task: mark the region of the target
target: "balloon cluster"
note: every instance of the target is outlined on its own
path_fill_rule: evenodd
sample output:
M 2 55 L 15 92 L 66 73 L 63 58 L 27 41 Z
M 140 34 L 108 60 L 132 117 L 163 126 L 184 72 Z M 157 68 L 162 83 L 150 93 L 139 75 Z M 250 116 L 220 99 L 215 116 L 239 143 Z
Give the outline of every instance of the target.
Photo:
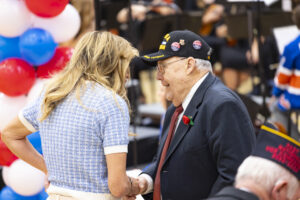
M 26 104 L 34 99 L 40 94 L 43 87 L 44 79 L 59 71 L 64 68 L 69 61 L 73 53 L 73 49 L 68 47 L 58 47 L 59 43 L 65 42 L 73 38 L 79 30 L 80 26 L 80 17 L 76 9 L 72 5 L 68 4 L 69 0 L 0 0 L 0 132 L 18 113 Z M 44 178 L 43 173 L 27 164 L 13 155 L 0 139 L 0 166 L 3 166 L 3 178 L 7 186 L 0 191 L 0 200 L 43 200 L 48 197 L 43 188 Z M 35 133 L 28 136 L 29 140 L 37 150 L 41 153 L 41 149 L 39 133 Z
M 47 78 L 51 74 L 62 69 L 69 60 L 73 49 L 65 47 L 65 48 L 57 47 L 59 43 L 68 41 L 76 35 L 80 27 L 80 17 L 77 10 L 65 0 L 0 0 L 0 92 L 10 96 L 18 96 L 23 94 L 27 94 L 34 83 L 36 78 L 35 69 L 38 71 L 37 78 Z
M 23 161 L 19 159 L 13 154 L 10 151 L 0 139 L 0 165 L 3 166 L 2 175 L 4 182 L 7 185 L 0 191 L 0 200 L 45 200 L 48 196 L 45 191 L 44 188 L 45 175 L 42 172 Z M 41 141 L 40 137 L 39 132 L 35 132 L 27 137 L 30 142 L 38 152 L 42 154 Z

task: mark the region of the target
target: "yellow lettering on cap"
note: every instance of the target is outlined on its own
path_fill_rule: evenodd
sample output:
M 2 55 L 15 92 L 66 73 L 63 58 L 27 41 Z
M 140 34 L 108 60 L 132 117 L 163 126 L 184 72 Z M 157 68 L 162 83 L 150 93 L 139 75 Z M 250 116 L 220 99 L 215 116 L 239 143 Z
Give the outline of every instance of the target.
M 164 38 L 168 43 L 169 38 L 170 40 L 170 35 L 168 34 L 167 33 L 164 37 Z
M 164 55 L 158 55 L 160 56 L 155 56 L 150 58 L 150 59 L 154 59 L 164 57 Z
M 167 46 L 163 45 L 160 45 L 159 50 L 165 50 L 165 47 Z

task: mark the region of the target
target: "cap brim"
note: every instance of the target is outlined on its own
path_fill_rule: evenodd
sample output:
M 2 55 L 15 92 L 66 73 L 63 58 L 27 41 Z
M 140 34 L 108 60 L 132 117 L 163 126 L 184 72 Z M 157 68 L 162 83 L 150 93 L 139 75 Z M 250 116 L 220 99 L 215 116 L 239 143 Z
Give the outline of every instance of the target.
M 157 61 L 165 59 L 171 57 L 171 55 L 166 54 L 158 51 L 158 52 L 141 56 L 142 59 L 148 63 L 156 63 Z

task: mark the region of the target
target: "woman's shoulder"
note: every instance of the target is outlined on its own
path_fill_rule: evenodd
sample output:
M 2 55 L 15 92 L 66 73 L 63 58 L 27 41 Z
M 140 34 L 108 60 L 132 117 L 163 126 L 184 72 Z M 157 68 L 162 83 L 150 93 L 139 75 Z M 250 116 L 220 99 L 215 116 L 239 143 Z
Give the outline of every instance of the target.
M 112 106 L 116 106 L 116 104 L 119 104 L 119 106 L 123 107 L 127 105 L 126 102 L 121 96 L 114 92 L 110 89 L 103 86 L 97 83 L 88 83 L 87 87 L 87 91 L 91 97 L 92 96 L 95 100 L 95 105 L 99 105 L 101 106 L 104 104 L 108 105 L 107 106 L 111 105 Z

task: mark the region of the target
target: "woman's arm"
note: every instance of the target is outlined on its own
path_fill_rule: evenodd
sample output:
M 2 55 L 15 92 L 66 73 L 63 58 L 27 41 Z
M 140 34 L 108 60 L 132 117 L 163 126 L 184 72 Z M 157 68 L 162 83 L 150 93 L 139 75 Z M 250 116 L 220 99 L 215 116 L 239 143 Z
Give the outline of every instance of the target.
M 131 184 L 132 184 L 130 179 L 126 174 L 126 159 L 127 153 L 114 153 L 112 154 L 108 154 L 106 155 L 106 159 L 108 171 L 108 184 L 110 191 L 112 195 L 118 198 L 120 198 L 126 195 L 130 195 L 132 187 Z
M 31 165 L 47 174 L 47 170 L 45 162 L 43 156 L 37 152 L 26 137 L 28 135 L 32 133 L 32 132 L 27 129 L 22 123 L 19 119 L 20 118 L 16 117 L 4 128 L 1 134 L 1 138 L 2 140 L 13 153 L 18 157 Z

